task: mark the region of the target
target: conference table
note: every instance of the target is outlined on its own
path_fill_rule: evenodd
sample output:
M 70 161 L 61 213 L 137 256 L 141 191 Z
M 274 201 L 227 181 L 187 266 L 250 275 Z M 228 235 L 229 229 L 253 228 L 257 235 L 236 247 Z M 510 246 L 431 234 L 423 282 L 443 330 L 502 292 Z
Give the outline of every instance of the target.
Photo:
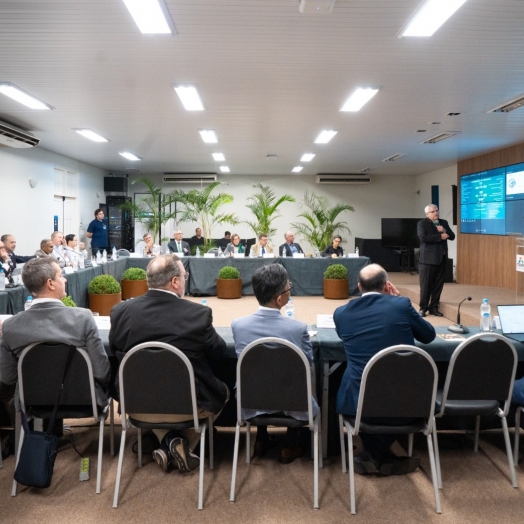
M 360 270 L 371 262 L 368 257 L 350 258 L 268 258 L 200 257 L 182 257 L 182 262 L 190 277 L 186 284 L 186 294 L 197 296 L 216 296 L 216 279 L 221 268 L 225 266 L 232 266 L 238 268 L 242 279 L 243 295 L 253 295 L 252 277 L 257 268 L 269 264 L 280 264 L 285 267 L 294 286 L 292 296 L 319 296 L 323 294 L 323 274 L 328 266 L 335 263 L 344 265 L 348 271 L 350 295 L 358 295 L 357 281 Z M 67 293 L 79 307 L 88 308 L 88 284 L 96 276 L 103 274 L 113 275 L 119 282 L 126 268 L 135 267 L 146 269 L 151 259 L 147 257 L 122 257 L 118 260 L 64 274 L 67 281 Z M 24 286 L 20 285 L 0 292 L 0 314 L 15 314 L 23 310 L 28 293 Z

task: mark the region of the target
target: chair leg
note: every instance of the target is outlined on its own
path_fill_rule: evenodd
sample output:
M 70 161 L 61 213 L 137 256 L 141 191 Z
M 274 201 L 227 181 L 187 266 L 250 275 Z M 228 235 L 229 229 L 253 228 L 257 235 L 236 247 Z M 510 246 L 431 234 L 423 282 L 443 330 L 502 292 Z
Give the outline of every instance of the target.
M 240 431 L 240 426 L 237 421 L 235 432 L 234 452 L 232 470 L 232 477 L 230 493 L 230 502 L 235 502 L 235 488 L 237 468 L 238 458 L 239 443 Z
M 205 444 L 206 436 L 207 420 L 201 427 L 200 452 L 200 461 L 199 484 L 198 507 L 199 511 L 203 509 L 203 484 L 204 474 L 205 452 Z
M 109 408 L 110 428 L 110 456 L 114 456 L 115 452 L 114 451 L 114 402 L 115 401 L 111 400 Z
M 348 450 L 349 472 L 350 498 L 351 514 L 356 514 L 355 491 L 354 467 L 353 456 L 353 435 L 348 425 L 346 427 L 348 438 Z
M 521 412 L 523 408 L 519 406 L 516 410 L 515 419 L 515 423 L 514 446 L 514 466 L 518 466 L 519 447 L 520 429 L 520 424 Z
M 442 490 L 442 482 L 440 462 L 439 449 L 437 435 L 437 430 L 436 423 L 434 420 L 433 427 L 433 434 L 434 448 L 436 467 L 438 486 L 439 489 Z
M 23 427 L 21 423 L 21 416 L 19 412 L 17 412 L 15 425 L 18 427 L 19 435 L 18 447 L 16 455 L 15 471 L 19 461 L 22 446 L 24 435 L 24 431 Z M 17 496 L 17 482 L 13 479 L 12 489 L 11 496 Z M 16 436 L 16 430 L 15 433 Z
M 339 435 L 340 439 L 341 455 L 342 467 L 342 471 L 344 474 L 347 472 L 346 465 L 345 441 L 344 436 L 344 424 L 342 415 L 339 415 Z
M 213 418 L 211 415 L 208 419 L 209 435 L 209 466 L 211 470 L 214 469 L 214 437 L 213 422 Z
M 250 437 L 250 428 L 251 426 L 249 422 L 246 422 L 246 464 L 250 464 L 251 455 L 250 450 L 251 452 Z
M 320 452 L 319 455 L 319 467 L 323 469 L 323 454 L 322 450 L 323 450 L 322 429 L 322 420 L 320 417 L 320 413 L 319 411 L 318 418 L 319 416 L 318 425 L 318 429 L 319 427 L 318 434 L 319 444 L 318 444 Z
M 319 495 L 318 493 L 319 489 L 318 484 L 319 462 L 319 439 L 318 424 L 314 428 L 313 436 L 314 442 L 314 509 L 319 509 L 319 503 L 318 499 Z
M 474 448 L 474 452 L 478 452 L 479 439 L 480 427 L 480 416 L 478 416 L 476 417 L 475 428 L 475 433 Z
M 408 456 L 411 457 L 412 457 L 413 453 L 413 448 L 414 434 L 412 433 L 408 435 Z
M 102 465 L 103 445 L 104 431 L 105 419 L 102 417 L 100 417 L 99 432 L 98 460 L 97 467 L 96 491 L 94 492 L 99 495 L 101 491 L 101 481 Z
M 516 489 L 518 486 L 516 478 L 513 456 L 511 448 L 511 444 L 510 440 L 508 427 L 506 417 L 502 416 L 501 418 L 502 422 L 504 437 L 506 446 L 506 450 L 508 458 L 509 466 L 512 482 L 512 486 Z
M 141 468 L 142 466 L 142 432 L 141 428 L 138 428 L 138 468 Z
M 435 502 L 436 506 L 436 511 L 439 515 L 441 513 L 440 496 L 437 475 L 437 471 L 436 458 L 434 453 L 431 434 L 426 435 L 427 439 L 428 451 L 430 461 L 430 465 L 432 477 L 432 481 L 434 489 Z
M 126 435 L 127 431 L 125 425 L 123 425 L 121 439 L 119 454 L 119 458 L 118 463 L 116 480 L 113 504 L 112 508 L 118 508 L 119 491 L 122 469 L 124 452 L 126 439 Z M 125 413 L 122 413 L 122 416 L 125 417 Z

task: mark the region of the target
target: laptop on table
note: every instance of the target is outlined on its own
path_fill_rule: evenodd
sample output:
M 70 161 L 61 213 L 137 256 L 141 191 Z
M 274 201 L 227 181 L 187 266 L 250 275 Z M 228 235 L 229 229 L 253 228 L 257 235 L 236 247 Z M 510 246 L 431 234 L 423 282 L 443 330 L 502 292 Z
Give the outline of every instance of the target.
M 503 335 L 511 339 L 524 343 L 524 304 L 518 305 L 498 305 L 497 307 Z

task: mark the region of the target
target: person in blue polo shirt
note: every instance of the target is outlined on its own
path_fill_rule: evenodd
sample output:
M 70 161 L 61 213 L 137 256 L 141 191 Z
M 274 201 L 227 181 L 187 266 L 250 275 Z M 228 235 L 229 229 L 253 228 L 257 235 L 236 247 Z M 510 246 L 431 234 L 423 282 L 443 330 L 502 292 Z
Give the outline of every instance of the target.
M 98 250 L 109 249 L 107 221 L 104 217 L 103 209 L 97 208 L 94 213 L 95 218 L 89 225 L 87 229 L 86 236 L 91 239 L 91 243 L 92 255 L 95 256 Z

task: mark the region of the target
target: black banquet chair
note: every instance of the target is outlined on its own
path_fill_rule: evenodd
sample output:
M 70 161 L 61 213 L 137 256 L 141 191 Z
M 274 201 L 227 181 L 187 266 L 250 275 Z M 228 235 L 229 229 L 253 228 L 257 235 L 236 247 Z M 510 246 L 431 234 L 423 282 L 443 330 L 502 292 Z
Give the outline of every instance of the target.
M 161 342 L 145 342 L 134 347 L 126 353 L 121 363 L 119 371 L 120 402 L 122 425 L 122 434 L 113 504 L 113 508 L 118 508 L 119 492 L 127 431 L 131 425 L 138 428 L 138 467 L 142 467 L 142 430 L 159 428 L 178 431 L 193 427 L 201 434 L 200 447 L 200 463 L 198 509 L 203 509 L 203 488 L 206 430 L 209 429 L 210 469 L 213 469 L 213 417 L 199 419 L 194 372 L 192 364 L 183 352 L 171 345 Z M 149 414 L 186 414 L 192 416 L 191 420 L 177 423 L 169 422 L 163 423 L 143 422 L 132 417 L 132 413 Z
M 312 401 L 313 396 L 310 364 L 306 356 L 295 344 L 277 337 L 267 337 L 256 340 L 245 347 L 237 363 L 237 417 L 230 497 L 230 502 L 235 502 L 235 489 L 239 447 L 240 427 L 246 426 L 246 463 L 250 463 L 250 425 L 269 425 L 281 427 L 308 427 L 312 433 L 314 465 L 314 508 L 318 509 L 318 481 L 319 459 L 322 467 L 320 449 L 321 445 L 319 428 L 320 424 L 320 408 L 315 418 L 313 414 Z M 302 421 L 280 413 L 262 416 L 244 420 L 242 416 L 242 408 L 254 409 L 262 411 L 302 411 L 308 413 L 308 420 Z
M 513 488 L 518 488 L 515 472 L 508 427 L 506 418 L 509 410 L 518 357 L 516 351 L 511 341 L 501 335 L 493 333 L 482 333 L 473 336 L 461 343 L 452 354 L 443 390 L 437 393 L 437 411 L 434 417 L 439 418 L 446 416 L 476 416 L 474 451 L 478 451 L 480 420 L 481 416 L 497 415 L 501 420 Z M 436 424 L 433 429 L 435 437 L 435 450 L 437 457 L 439 488 L 442 489 L 442 477 L 438 458 L 439 452 L 436 436 L 437 430 Z
M 20 355 L 18 363 L 18 381 L 21 410 L 29 417 L 49 419 L 52 414 L 60 388 L 64 369 L 71 346 L 66 344 L 38 343 L 26 347 Z M 76 348 L 64 385 L 56 418 L 68 419 L 92 417 L 99 425 L 99 436 L 96 493 L 100 493 L 101 481 L 104 425 L 106 418 L 110 414 L 110 437 L 111 455 L 114 455 L 113 404 L 111 397 L 105 406 L 97 406 L 95 386 L 91 362 L 88 353 L 80 348 Z M 16 430 L 21 433 L 18 447 L 17 464 L 24 435 L 23 427 Z M 17 482 L 13 481 L 11 496 L 16 496 Z M 20 417 L 17 416 L 16 424 L 20 424 Z
M 434 412 L 438 375 L 436 365 L 430 356 L 422 349 L 408 345 L 398 345 L 384 349 L 372 357 L 366 365 L 362 376 L 356 416 L 339 415 L 341 438 L 342 462 L 344 472 L 346 456 L 343 438 L 343 424 L 346 428 L 348 441 L 350 504 L 352 514 L 356 514 L 353 452 L 353 437 L 363 432 L 378 434 L 405 434 L 410 435 L 409 455 L 411 455 L 412 434 L 419 432 L 426 434 L 437 514 L 441 513 L 440 498 L 437 481 L 437 468 L 432 439 L 432 432 L 434 421 Z M 390 418 L 413 419 L 411 423 L 403 425 L 366 423 L 366 418 Z

